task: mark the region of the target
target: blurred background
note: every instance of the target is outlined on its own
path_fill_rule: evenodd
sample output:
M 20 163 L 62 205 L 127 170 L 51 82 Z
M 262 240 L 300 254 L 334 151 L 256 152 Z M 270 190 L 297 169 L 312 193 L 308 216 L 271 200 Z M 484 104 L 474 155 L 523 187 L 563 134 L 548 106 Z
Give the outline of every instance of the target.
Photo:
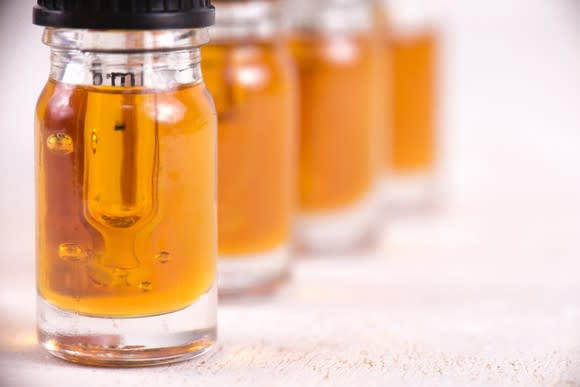
M 509 230 L 514 233 L 519 226 L 538 225 L 538 234 L 548 230 L 545 216 L 578 214 L 580 187 L 580 2 L 573 0 L 438 0 L 436 5 L 440 39 L 440 142 L 439 158 L 444 207 L 464 209 L 482 205 L 510 220 Z M 47 78 L 49 49 L 40 42 L 42 29 L 31 24 L 32 1 L 0 0 L 0 110 L 2 137 L 0 144 L 0 238 L 4 251 L 0 260 L 24 259 L 32 265 L 34 244 L 31 232 L 34 228 L 33 112 L 36 99 Z M 572 232 L 551 222 L 550 233 Z

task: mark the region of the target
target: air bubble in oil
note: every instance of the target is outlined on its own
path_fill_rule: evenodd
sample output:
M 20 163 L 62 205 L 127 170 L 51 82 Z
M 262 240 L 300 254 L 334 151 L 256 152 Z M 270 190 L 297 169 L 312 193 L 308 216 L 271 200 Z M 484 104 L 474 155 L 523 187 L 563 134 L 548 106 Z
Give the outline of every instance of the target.
M 168 263 L 171 259 L 171 255 L 169 252 L 165 251 L 162 251 L 157 254 L 154 257 L 156 261 L 162 264 L 164 264 Z
M 97 150 L 98 139 L 97 135 L 97 131 L 96 129 L 92 129 L 91 138 L 91 145 L 92 153 L 95 154 Z
M 73 152 L 74 148 L 74 144 L 72 138 L 68 135 L 64 133 L 54 133 L 48 137 L 47 142 L 47 147 L 53 152 L 63 154 L 69 154 Z
M 139 283 L 139 287 L 142 291 L 146 292 L 150 292 L 149 291 L 153 290 L 153 286 L 151 282 L 147 281 L 146 281 Z
M 69 261 L 81 261 L 86 259 L 88 255 L 86 251 L 79 245 L 74 243 L 61 243 L 58 247 L 58 254 L 61 259 Z

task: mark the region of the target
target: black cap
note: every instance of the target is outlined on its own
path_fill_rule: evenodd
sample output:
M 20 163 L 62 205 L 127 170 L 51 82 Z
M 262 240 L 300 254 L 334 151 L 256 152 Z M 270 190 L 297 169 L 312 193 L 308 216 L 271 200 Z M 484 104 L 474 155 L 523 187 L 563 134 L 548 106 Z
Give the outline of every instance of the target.
M 215 12 L 210 0 L 37 0 L 37 5 L 33 7 L 33 23 L 41 26 L 65 28 L 94 29 L 141 29 L 145 30 L 158 29 L 178 29 L 207 27 L 214 24 Z

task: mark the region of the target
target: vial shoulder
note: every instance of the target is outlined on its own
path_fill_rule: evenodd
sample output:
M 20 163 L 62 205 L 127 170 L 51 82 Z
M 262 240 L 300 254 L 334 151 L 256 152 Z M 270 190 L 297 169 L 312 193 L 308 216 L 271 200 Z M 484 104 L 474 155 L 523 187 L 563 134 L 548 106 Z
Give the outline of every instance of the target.
M 213 100 L 206 86 L 202 81 L 192 85 L 181 87 L 173 92 L 160 94 L 156 99 L 157 120 L 168 127 L 171 126 L 176 130 L 179 128 L 184 129 L 190 128 L 195 130 L 210 129 L 217 127 L 217 116 Z
M 48 125 L 60 125 L 70 120 L 79 115 L 85 104 L 86 98 L 86 92 L 80 87 L 73 85 L 65 84 L 49 80 L 39 95 L 36 106 L 36 120 L 40 123 L 46 123 L 46 125 L 41 125 L 41 127 Z

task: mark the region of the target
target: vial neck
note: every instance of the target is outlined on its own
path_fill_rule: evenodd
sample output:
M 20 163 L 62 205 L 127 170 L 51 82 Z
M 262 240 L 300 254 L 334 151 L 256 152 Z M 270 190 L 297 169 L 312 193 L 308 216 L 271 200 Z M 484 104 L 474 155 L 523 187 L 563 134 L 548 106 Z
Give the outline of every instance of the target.
M 51 59 L 50 78 L 55 81 L 71 84 L 115 88 L 168 88 L 201 82 L 202 76 L 200 65 L 200 45 L 208 41 L 207 30 L 129 31 L 99 31 L 49 28 L 45 32 L 43 41 L 51 47 Z
M 288 4 L 289 15 L 292 32 L 300 34 L 321 36 L 348 35 L 356 35 L 362 33 L 367 33 L 373 30 L 376 16 L 374 14 L 376 7 L 376 0 L 321 0 L 317 1 L 307 0 L 296 0 Z
M 281 9 L 280 2 L 276 0 L 256 0 L 252 1 L 227 1 L 216 4 L 216 24 L 210 28 L 210 32 L 212 43 L 232 43 L 252 41 L 269 42 L 277 40 L 285 30 L 283 21 L 281 17 Z
M 50 79 L 62 83 L 101 87 L 128 88 L 132 87 L 151 88 L 169 88 L 202 82 L 202 75 L 200 65 L 200 48 L 192 48 L 173 52 L 116 53 L 81 52 L 73 50 L 51 49 L 51 56 Z
M 387 7 L 389 13 L 388 17 L 392 34 L 398 37 L 405 37 L 423 34 L 432 30 L 435 13 L 434 10 L 433 2 L 428 0 L 388 0 Z

